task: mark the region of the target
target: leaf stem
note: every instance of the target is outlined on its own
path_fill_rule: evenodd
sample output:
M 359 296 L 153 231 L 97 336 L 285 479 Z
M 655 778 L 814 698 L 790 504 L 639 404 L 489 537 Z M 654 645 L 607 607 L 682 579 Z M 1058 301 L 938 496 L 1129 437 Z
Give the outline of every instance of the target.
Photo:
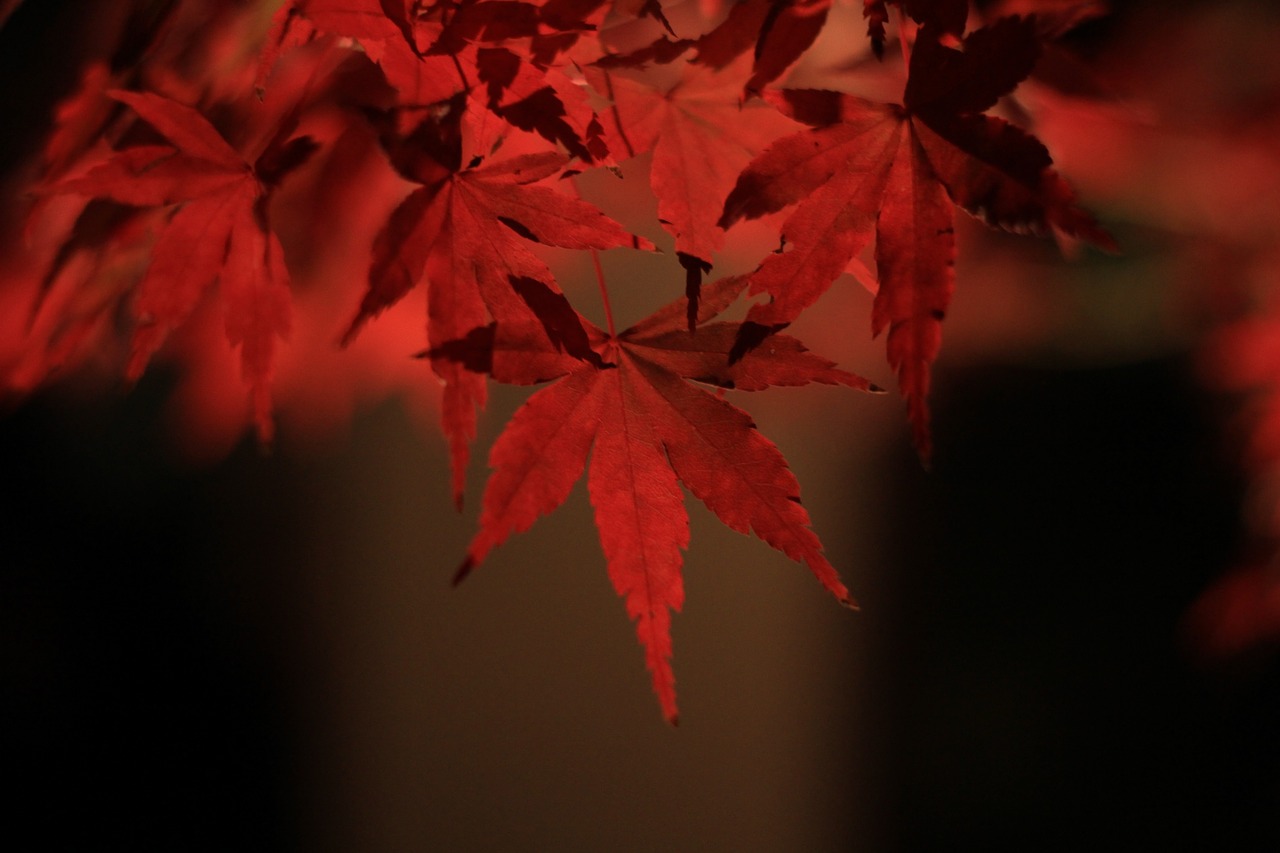
M 616 329 L 599 254 L 598 250 L 593 248 L 590 251 L 601 295 L 609 334 L 610 338 L 616 338 Z
M 451 59 L 463 86 L 465 91 L 470 92 L 471 86 L 463 68 L 457 56 L 453 54 L 449 54 Z
M 605 93 L 610 102 L 610 110 L 613 114 L 614 122 L 618 130 L 618 135 L 623 144 L 629 159 L 636 156 L 635 150 L 625 131 L 613 87 L 611 76 L 605 71 L 604 76 L 606 91 Z

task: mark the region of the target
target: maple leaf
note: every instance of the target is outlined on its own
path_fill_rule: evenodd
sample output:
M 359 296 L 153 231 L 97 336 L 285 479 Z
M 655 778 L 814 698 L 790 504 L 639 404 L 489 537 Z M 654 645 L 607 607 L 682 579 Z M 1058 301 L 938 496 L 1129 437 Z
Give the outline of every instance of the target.
M 940 348 L 941 326 L 954 288 L 954 203 L 998 229 L 1040 233 L 1053 229 L 1114 251 L 1114 241 L 1089 215 L 1076 206 L 1073 190 L 1051 169 L 1051 157 L 1038 140 L 1001 119 L 983 114 L 1030 72 L 1039 53 L 1033 21 L 1010 17 L 967 35 L 960 50 L 943 45 L 937 27 L 923 27 L 912 55 L 902 104 L 883 104 L 832 91 L 792 90 L 768 94 L 768 99 L 786 114 L 815 127 L 777 141 L 749 165 L 726 200 L 721 226 L 798 205 L 781 227 L 785 250 L 768 256 L 751 278 L 751 293 L 769 293 L 773 301 L 752 307 L 736 356 L 775 329 L 785 327 L 831 285 L 875 235 L 879 286 L 873 307 L 872 335 L 887 331 L 887 355 L 907 404 L 914 441 L 921 458 L 927 462 L 931 448 L 927 399 L 930 367 Z
M 290 320 L 289 278 L 280 244 L 267 224 L 266 201 L 277 182 L 309 156 L 315 145 L 307 138 L 287 140 L 279 133 L 250 164 L 197 110 L 157 94 L 115 90 L 109 95 L 127 106 L 172 144 L 128 147 L 79 178 L 63 182 L 57 189 L 144 207 L 177 205 L 157 236 L 150 263 L 138 287 L 131 307 L 137 324 L 126 377 L 136 381 L 170 332 L 187 320 L 208 287 L 218 281 L 226 309 L 225 331 L 232 344 L 239 347 L 243 377 L 251 385 L 256 424 L 261 441 L 270 441 L 273 431 L 269 385 L 277 340 L 287 336 Z
M 535 319 L 500 321 L 433 350 L 435 358 L 450 358 L 511 385 L 558 380 L 525 401 L 492 448 L 489 461 L 493 471 L 485 490 L 480 526 L 455 581 L 467 576 L 494 547 L 560 506 L 590 460 L 588 488 L 610 577 L 636 625 L 663 714 L 674 724 L 677 714 L 671 658 L 670 612 L 682 607 L 681 553 L 690 539 L 680 482 L 733 530 L 750 533 L 805 565 L 842 604 L 855 605 L 825 555 L 799 497 L 799 486 L 779 450 L 758 432 L 749 415 L 688 381 L 744 390 L 818 382 L 874 391 L 869 382 L 806 350 L 799 341 L 781 334 L 731 365 L 727 356 L 738 334 L 739 323 L 709 323 L 690 333 L 684 327 L 685 303 L 678 299 L 618 335 L 607 334 L 576 313 L 560 295 L 541 290 Z M 731 277 L 706 286 L 698 321 L 712 319 L 738 297 L 745 280 Z
M 719 211 L 706 200 L 725 198 L 740 171 L 768 144 L 799 126 L 759 100 L 741 103 L 741 76 L 716 72 L 704 66 L 687 65 L 678 81 L 665 86 L 624 71 L 588 70 L 588 81 L 612 100 L 613 108 L 603 114 L 607 128 L 624 149 L 617 155 L 623 159 L 653 151 L 650 182 L 658 201 L 658 216 L 663 227 L 675 237 L 675 248 L 688 276 L 686 293 L 689 298 L 689 326 L 693 327 L 702 272 L 710 268 L 714 253 L 724 247 L 724 230 L 717 225 Z
M 627 245 L 652 250 L 652 244 L 630 234 L 592 205 L 538 183 L 565 168 L 569 158 L 555 152 L 521 155 L 490 163 L 477 156 L 463 166 L 460 121 L 463 99 L 459 94 L 438 116 L 430 115 L 406 138 L 388 140 L 392 161 L 402 175 L 418 185 L 394 211 L 375 242 L 368 289 L 343 341 L 350 341 L 364 323 L 398 301 L 424 278 L 428 281 L 428 344 L 432 345 L 456 338 L 485 323 L 493 306 L 510 300 L 509 280 L 526 278 L 553 283 L 550 272 L 516 237 L 570 249 L 604 249 Z M 471 439 L 475 435 L 476 411 L 485 401 L 484 378 L 438 358 L 432 366 L 446 384 L 442 416 L 451 447 L 454 501 L 460 504 Z

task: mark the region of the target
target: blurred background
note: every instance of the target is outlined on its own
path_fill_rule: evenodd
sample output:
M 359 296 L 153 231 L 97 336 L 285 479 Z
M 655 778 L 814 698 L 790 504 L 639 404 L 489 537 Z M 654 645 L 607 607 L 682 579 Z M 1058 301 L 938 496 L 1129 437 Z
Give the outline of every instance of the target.
M 789 458 L 828 553 L 863 608 L 852 614 L 835 605 L 804 568 L 725 527 L 693 500 L 685 611 L 673 621 L 681 726 L 662 723 L 632 628 L 607 579 L 582 483 L 563 508 L 505 546 L 459 589 L 448 583 L 475 526 L 486 450 L 526 393 L 497 387 L 482 425 L 462 515 L 450 503 L 444 445 L 427 402 L 393 386 L 317 432 L 287 419 L 270 455 L 234 430 L 218 453 L 192 453 L 173 403 L 184 382 L 180 367 L 154 369 L 131 391 L 91 373 L 70 375 L 11 402 L 0 426 L 0 764 L 12 785 L 3 807 L 13 849 L 556 850 L 896 851 L 1157 849 L 1280 850 L 1280 660 L 1272 624 L 1203 597 L 1268 541 L 1268 527 L 1241 514 L 1256 499 L 1264 459 L 1239 452 L 1252 441 L 1231 365 L 1215 359 L 1219 331 L 1269 304 L 1279 200 L 1277 18 L 1267 3 L 1112 3 L 1112 15 L 1087 21 L 1063 39 L 1065 76 L 1026 84 L 1017 105 L 1125 252 L 1115 258 L 962 224 L 957 292 L 935 381 L 935 461 L 926 473 L 911 450 L 899 401 L 815 388 L 735 396 Z M 30 153 L 94 45 L 92 4 L 29 1 L 0 28 L 7 175 Z M 851 281 L 837 286 L 794 330 L 814 349 L 889 386 L 880 343 L 866 341 L 871 297 Z M 624 325 L 671 296 L 628 284 L 680 276 L 668 260 L 605 257 Z M 409 363 L 403 384 L 433 382 L 422 362 Z

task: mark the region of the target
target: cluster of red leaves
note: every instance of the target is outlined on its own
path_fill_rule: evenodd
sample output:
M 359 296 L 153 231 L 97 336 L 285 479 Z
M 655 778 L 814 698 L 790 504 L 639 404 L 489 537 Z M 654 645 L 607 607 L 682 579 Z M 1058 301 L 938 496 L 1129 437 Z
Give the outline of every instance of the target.
M 888 32 L 896 31 L 906 63 L 901 100 L 886 104 L 835 91 L 773 88 L 827 27 L 831 0 L 758 0 L 663 7 L 657 0 L 300 0 L 265 4 L 187 0 L 153 5 L 128 61 L 87 68 L 80 91 L 62 105 L 33 185 L 27 228 L 47 251 L 26 266 L 35 320 L 22 358 L 27 384 L 124 322 L 130 339 L 125 375 L 133 380 L 216 300 L 264 441 L 273 434 L 273 391 L 306 288 L 309 248 L 340 240 L 362 217 L 377 216 L 368 242 L 340 264 L 359 288 L 342 330 L 328 313 L 304 318 L 355 347 L 372 320 L 416 291 L 426 291 L 425 337 L 416 346 L 444 386 L 441 407 L 458 502 L 487 382 L 550 385 L 528 398 L 492 449 L 480 523 L 459 578 L 508 537 L 559 506 L 589 463 L 588 486 L 611 578 L 637 628 L 665 716 L 677 719 L 668 623 L 682 603 L 681 553 L 690 538 L 680 483 L 729 525 L 804 563 L 842 604 L 853 602 L 823 553 L 786 461 L 743 412 L 698 385 L 747 391 L 817 382 L 875 390 L 782 332 L 873 244 L 877 286 L 871 334 L 884 333 L 920 455 L 930 454 L 927 388 L 953 286 L 955 205 L 1006 231 L 1057 232 L 1110 248 L 1111 238 L 1083 211 L 1034 136 L 987 112 L 1033 71 L 1046 27 L 1030 17 L 1005 17 L 970 31 L 967 0 L 864 0 L 865 48 L 882 58 Z M 649 154 L 660 225 L 673 237 L 685 295 L 620 333 L 592 325 L 573 308 L 535 244 L 590 252 L 655 248 L 573 193 L 571 175 Z M 787 210 L 779 242 L 752 274 L 703 284 L 733 224 Z M 746 290 L 761 296 L 742 322 L 712 322 Z M 381 213 L 351 207 L 363 187 L 383 186 Z

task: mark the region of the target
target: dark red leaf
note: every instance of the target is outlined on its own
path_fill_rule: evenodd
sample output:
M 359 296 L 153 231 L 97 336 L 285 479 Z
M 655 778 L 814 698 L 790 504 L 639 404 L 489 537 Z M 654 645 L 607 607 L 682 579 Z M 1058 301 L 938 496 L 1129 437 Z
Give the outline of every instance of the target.
M 458 580 L 478 566 L 492 549 L 562 503 L 590 457 L 589 490 L 611 578 L 637 628 L 663 713 L 674 724 L 677 714 L 671 665 L 670 612 L 682 606 L 681 553 L 689 541 L 688 520 L 679 488 L 680 481 L 735 531 L 753 534 L 809 568 L 838 600 L 852 607 L 852 599 L 825 556 L 799 498 L 799 486 L 778 449 L 758 432 L 747 414 L 687 380 L 755 390 L 772 385 L 800 385 L 817 381 L 871 390 L 868 382 L 806 351 L 796 340 L 780 336 L 774 348 L 752 353 L 734 366 L 726 358 L 739 324 L 719 323 L 687 331 L 683 302 L 676 301 L 614 338 L 582 319 L 577 320 L 605 361 L 565 358 L 549 338 L 539 339 L 529 324 L 514 324 L 508 332 L 500 321 L 491 334 L 473 334 L 435 350 L 436 356 L 457 358 L 473 366 L 486 363 L 476 350 L 490 345 L 494 377 L 521 384 L 546 375 L 547 361 L 534 365 L 526 354 L 540 345 L 564 378 L 533 395 L 518 411 L 489 455 L 493 472 L 485 492 L 479 530 L 458 573 Z M 742 280 L 731 279 L 709 284 L 699 317 L 706 320 L 727 306 L 741 290 Z M 499 358 L 508 350 L 523 355 L 499 368 Z
M 920 456 L 927 462 L 931 445 L 928 416 L 929 369 L 939 350 L 942 324 L 953 287 L 953 213 L 948 199 L 995 226 L 1016 231 L 1059 231 L 1114 250 L 1114 242 L 1091 216 L 1076 206 L 1074 194 L 1052 169 L 1048 153 L 1037 140 L 999 119 L 979 114 L 1028 75 L 1038 53 L 1035 30 L 1026 19 L 1011 18 L 971 33 L 958 50 L 922 36 L 916 43 L 902 105 L 878 104 L 840 93 L 800 90 L 769 97 L 784 113 L 818 127 L 776 141 L 749 165 L 728 197 L 719 223 L 723 226 L 798 204 L 782 226 L 783 250 L 767 257 L 751 278 L 751 293 L 768 293 L 771 301 L 751 308 L 732 354 L 738 359 L 817 300 L 875 236 L 879 283 L 873 314 L 873 335 L 887 331 L 888 360 L 897 374 Z M 926 26 L 953 32 L 959 18 L 948 3 L 907 3 L 909 13 Z

